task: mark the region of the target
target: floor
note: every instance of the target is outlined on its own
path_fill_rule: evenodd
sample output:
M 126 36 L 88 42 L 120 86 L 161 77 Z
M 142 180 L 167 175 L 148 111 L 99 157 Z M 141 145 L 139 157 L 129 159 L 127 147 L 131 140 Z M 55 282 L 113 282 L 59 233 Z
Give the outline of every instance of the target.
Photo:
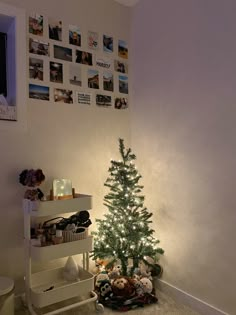
M 177 315 L 200 315 L 200 314 L 181 304 L 176 302 L 174 299 L 162 292 L 158 291 L 157 290 L 156 294 L 159 300 L 158 303 L 146 306 L 144 308 L 140 308 L 126 312 L 123 314 L 138 315 Z M 61 315 L 85 315 L 100 314 L 95 310 L 94 303 L 91 303 L 80 306 L 79 308 L 65 312 L 59 314 Z M 114 311 L 113 311 L 105 307 L 103 315 L 112 315 L 117 314 L 120 312 Z M 15 315 L 27 315 L 30 313 L 22 307 L 22 310 L 17 311 Z M 44 314 L 44 312 L 37 312 L 37 314 Z

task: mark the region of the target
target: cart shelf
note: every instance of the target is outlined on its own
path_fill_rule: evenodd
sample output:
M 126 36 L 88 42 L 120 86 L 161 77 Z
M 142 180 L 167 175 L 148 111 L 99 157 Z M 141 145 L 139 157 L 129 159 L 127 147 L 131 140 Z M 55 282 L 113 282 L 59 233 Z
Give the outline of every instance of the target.
M 23 208 L 25 209 L 27 208 L 29 212 L 29 215 L 37 217 L 44 216 L 49 216 L 61 213 L 78 212 L 78 211 L 89 210 L 92 208 L 92 196 L 83 194 L 75 194 L 75 197 L 70 199 L 62 200 L 50 200 L 48 196 L 46 201 L 31 201 L 27 199 L 23 199 Z
M 32 303 L 36 308 L 40 308 L 66 300 L 74 297 L 81 296 L 93 290 L 94 288 L 94 276 L 90 273 L 82 268 L 79 268 L 79 280 L 71 282 L 64 280 L 63 275 L 63 268 L 57 268 L 32 274 L 32 286 L 30 290 L 31 297 Z
M 80 254 L 88 251 L 88 252 L 92 250 L 93 246 L 93 238 L 92 236 L 88 236 L 87 238 L 80 240 L 54 245 L 40 247 L 32 246 L 31 244 L 30 250 L 31 254 L 31 258 L 36 261 L 46 261 L 53 260 L 59 258 Z

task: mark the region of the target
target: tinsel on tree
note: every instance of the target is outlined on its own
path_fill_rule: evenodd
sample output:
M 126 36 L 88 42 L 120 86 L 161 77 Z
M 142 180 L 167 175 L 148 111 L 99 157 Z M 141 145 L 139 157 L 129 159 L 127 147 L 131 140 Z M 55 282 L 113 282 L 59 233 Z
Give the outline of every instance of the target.
M 104 204 L 108 209 L 108 213 L 104 215 L 105 219 L 95 219 L 98 226 L 97 231 L 92 233 L 94 236 L 94 249 L 92 253 L 93 259 L 109 259 L 111 264 L 116 262 L 121 263 L 123 275 L 133 275 L 133 271 L 139 266 L 139 262 L 143 261 L 146 264 L 150 264 L 146 257 L 154 258 L 164 253 L 163 249 L 158 247 L 159 241 L 153 237 L 154 231 L 148 226 L 153 222 L 149 219 L 153 216 L 144 205 L 144 197 L 141 193 L 143 188 L 139 183 L 141 176 L 138 172 L 134 163 L 136 156 L 130 150 L 125 148 L 123 139 L 119 139 L 119 150 L 121 157 L 119 161 L 111 160 L 111 165 L 109 168 L 109 176 L 104 184 L 110 191 L 104 198 Z M 129 260 L 133 262 L 131 269 L 127 270 Z

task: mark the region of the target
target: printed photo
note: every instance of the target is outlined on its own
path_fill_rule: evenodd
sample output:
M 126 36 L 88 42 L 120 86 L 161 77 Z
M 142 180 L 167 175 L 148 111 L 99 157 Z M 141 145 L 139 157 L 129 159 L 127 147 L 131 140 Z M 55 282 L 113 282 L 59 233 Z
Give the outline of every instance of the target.
M 34 79 L 41 80 L 42 82 L 43 78 L 43 60 L 34 58 L 29 58 L 29 75 L 30 79 Z
M 128 47 L 127 42 L 123 40 L 119 40 L 118 43 L 118 56 L 122 58 L 128 59 Z
M 81 69 L 80 67 L 73 64 L 70 64 L 69 73 L 69 77 L 70 83 L 78 86 L 82 86 Z
M 76 51 L 76 63 L 78 63 L 88 65 L 93 65 L 92 58 L 92 54 L 88 52 L 77 50 Z
M 113 74 L 109 72 L 104 72 L 103 75 L 103 89 L 107 91 L 113 91 L 114 87 L 114 85 Z
M 38 14 L 34 14 L 34 15 L 29 16 L 29 33 L 31 33 L 35 35 L 43 36 L 43 16 Z
M 88 48 L 93 49 L 98 49 L 99 38 L 98 38 L 99 36 L 97 32 L 88 31 Z
M 122 73 L 128 74 L 128 64 L 120 61 L 118 60 L 114 60 L 114 65 L 115 71 Z
M 120 75 L 119 76 L 119 92 L 122 93 L 128 94 L 128 77 Z
M 54 45 L 54 58 L 61 59 L 61 60 L 70 61 L 71 63 L 72 59 L 72 49 L 64 47 L 58 46 L 59 45 Z
M 87 105 L 91 105 L 92 94 L 91 93 L 87 93 L 77 92 L 77 100 L 79 104 Z
M 72 90 L 60 89 L 54 89 L 54 101 L 57 102 L 69 103 L 73 103 L 73 94 Z
M 115 108 L 118 109 L 124 109 L 128 108 L 128 99 L 126 98 L 120 97 L 116 97 L 115 100 Z
M 49 101 L 49 87 L 46 86 L 42 86 L 33 84 L 29 84 L 29 98 L 31 98 L 39 100 L 44 100 Z
M 112 106 L 112 97 L 107 95 L 106 95 L 97 94 L 96 97 L 96 105 L 101 106 L 107 107 Z
M 95 89 L 99 89 L 99 74 L 97 70 L 88 70 L 88 87 L 91 88 Z
M 69 25 L 69 43 L 73 45 L 80 46 L 81 46 L 81 33 L 80 29 L 76 26 L 72 25 Z
M 48 24 L 49 32 L 49 38 L 55 40 L 62 41 L 62 21 L 49 18 Z
M 107 36 L 108 35 L 103 35 L 103 51 L 106 52 L 112 53 L 113 51 L 113 37 Z
M 29 53 L 37 54 L 40 55 L 49 56 L 49 43 L 42 42 L 31 38 L 29 38 Z
M 110 69 L 111 71 L 111 59 L 106 58 L 102 57 L 104 58 L 96 58 L 96 66 L 107 69 L 107 70 Z
M 63 83 L 63 65 L 61 63 L 51 62 L 50 63 L 50 81 L 52 82 L 59 83 Z

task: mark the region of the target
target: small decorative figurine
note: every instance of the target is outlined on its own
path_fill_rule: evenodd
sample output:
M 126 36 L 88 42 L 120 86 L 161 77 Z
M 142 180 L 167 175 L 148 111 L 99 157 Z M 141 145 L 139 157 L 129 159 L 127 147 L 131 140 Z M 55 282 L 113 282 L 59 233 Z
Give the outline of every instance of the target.
M 40 185 L 45 179 L 45 175 L 44 175 L 42 170 L 40 169 L 35 169 L 37 170 L 32 169 L 28 170 L 26 169 L 22 171 L 19 176 L 19 182 L 24 186 L 32 187 L 36 187 Z M 43 192 L 38 188 L 34 189 L 30 189 L 26 190 L 25 195 L 24 193 L 24 198 L 28 199 L 32 201 L 37 200 L 42 200 L 42 199 L 44 196 Z

